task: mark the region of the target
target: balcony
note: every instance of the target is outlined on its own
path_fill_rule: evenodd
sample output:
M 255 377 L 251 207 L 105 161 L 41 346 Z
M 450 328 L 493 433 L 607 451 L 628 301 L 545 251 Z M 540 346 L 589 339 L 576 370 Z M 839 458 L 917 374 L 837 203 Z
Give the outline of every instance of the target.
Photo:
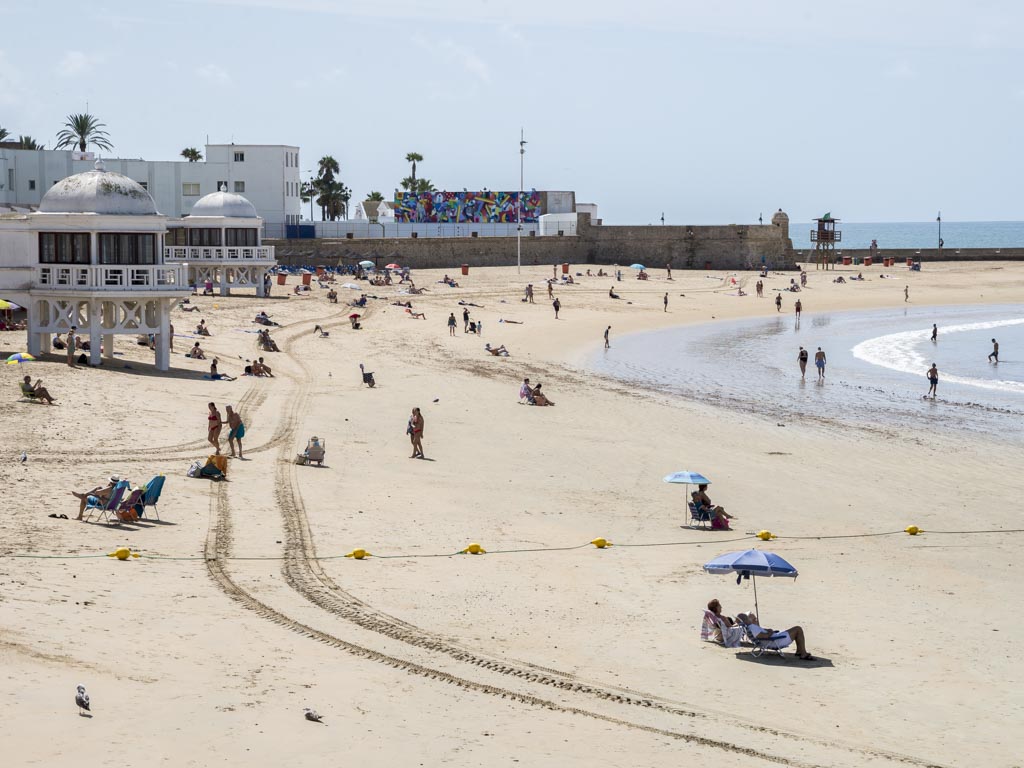
M 248 264 L 261 263 L 275 263 L 274 246 L 249 246 L 227 247 L 199 246 L 164 246 L 164 262 L 180 263 L 185 262 L 216 263 L 244 263 Z
M 33 274 L 32 290 L 75 291 L 109 291 L 114 292 L 159 291 L 190 292 L 185 265 L 175 264 L 151 265 L 66 265 L 48 264 L 35 267 Z

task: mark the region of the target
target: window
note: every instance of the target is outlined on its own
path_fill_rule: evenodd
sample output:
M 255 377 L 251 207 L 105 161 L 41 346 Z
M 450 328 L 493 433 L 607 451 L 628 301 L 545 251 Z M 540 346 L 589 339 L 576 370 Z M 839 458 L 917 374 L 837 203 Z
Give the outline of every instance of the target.
M 30 179 L 28 183 L 29 185 L 29 190 L 33 192 L 36 188 L 36 180 L 32 179 Z
M 188 197 L 191 196 L 200 196 L 200 187 L 199 183 L 182 183 L 182 196 Z
M 234 152 L 234 162 L 245 162 L 245 152 Z
M 229 189 L 228 180 L 219 180 L 216 185 L 216 191 L 226 191 Z
M 234 193 L 245 193 L 245 181 L 234 181 Z
M 187 229 L 179 227 L 166 230 L 165 245 L 168 246 L 182 246 L 187 245 Z
M 253 228 L 230 228 L 226 230 L 226 245 L 230 247 L 236 247 L 257 246 L 257 230 Z
M 8 169 L 8 189 L 13 191 L 15 186 L 15 173 L 14 169 Z
M 148 191 L 148 181 L 140 181 L 139 184 L 143 189 Z
M 219 247 L 221 244 L 221 230 L 216 228 L 188 228 L 188 244 L 194 246 L 208 246 Z
M 90 264 L 90 237 L 88 233 L 48 233 L 44 232 L 39 234 L 39 263 L 79 264 Z
M 104 264 L 130 265 L 155 264 L 155 237 L 151 234 L 119 233 L 100 233 L 99 238 L 99 263 Z

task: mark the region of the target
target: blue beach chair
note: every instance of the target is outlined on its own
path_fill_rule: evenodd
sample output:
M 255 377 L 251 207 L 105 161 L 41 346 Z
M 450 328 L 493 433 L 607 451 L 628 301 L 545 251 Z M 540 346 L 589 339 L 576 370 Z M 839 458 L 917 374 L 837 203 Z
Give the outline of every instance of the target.
M 149 483 L 144 486 L 145 492 L 142 501 L 142 513 L 151 508 L 159 521 L 160 518 L 157 507 L 157 503 L 161 495 L 165 479 L 163 473 L 153 477 Z
M 128 480 L 121 480 L 115 486 L 107 502 L 103 503 L 96 497 L 91 496 L 87 498 L 86 511 L 89 515 L 84 517 L 85 522 L 91 520 L 93 513 L 102 518 L 106 517 L 107 513 L 118 508 L 121 502 L 123 496 L 129 486 Z

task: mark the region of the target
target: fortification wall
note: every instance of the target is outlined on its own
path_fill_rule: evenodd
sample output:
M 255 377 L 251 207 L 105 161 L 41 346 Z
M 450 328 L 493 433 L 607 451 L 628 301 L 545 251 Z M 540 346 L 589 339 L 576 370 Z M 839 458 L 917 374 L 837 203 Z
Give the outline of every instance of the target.
M 527 265 L 548 265 L 558 263 L 608 265 L 627 265 L 638 262 L 659 269 L 670 263 L 674 269 L 757 269 L 763 262 L 775 270 L 796 269 L 791 243 L 784 228 L 775 225 L 677 226 L 591 226 L 589 214 L 580 214 L 576 237 L 522 237 L 522 264 Z M 456 268 L 463 263 L 472 266 L 507 266 L 516 264 L 516 238 L 404 238 L 400 239 L 369 239 L 265 240 L 265 244 L 275 246 L 278 262 L 290 265 L 338 264 L 379 257 L 382 263 L 393 261 L 415 268 Z
M 879 249 L 877 253 L 878 260 L 885 258 L 895 258 L 897 265 L 905 266 L 907 258 L 912 258 L 916 261 L 928 262 L 943 261 L 1024 261 L 1024 248 L 984 248 L 944 249 L 940 252 L 936 247 L 929 249 Z M 842 256 L 862 260 L 866 256 L 872 256 L 871 252 L 868 248 L 858 249 L 844 248 L 836 252 Z M 803 263 L 813 263 L 814 253 L 813 249 L 794 253 L 794 260 Z

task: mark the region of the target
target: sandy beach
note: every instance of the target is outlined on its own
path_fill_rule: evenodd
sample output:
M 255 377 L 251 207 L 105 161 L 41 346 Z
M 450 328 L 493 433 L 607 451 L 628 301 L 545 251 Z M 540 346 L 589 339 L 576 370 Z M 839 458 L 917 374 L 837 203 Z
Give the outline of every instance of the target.
M 881 433 L 809 420 L 786 423 L 597 376 L 584 367 L 611 325 L 611 353 L 620 334 L 776 314 L 773 298 L 796 274 L 769 275 L 761 300 L 753 294 L 757 273 L 653 272 L 649 281 L 588 277 L 554 290 L 562 305 L 557 321 L 543 286 L 551 265 L 471 270 L 456 289 L 438 283 L 442 270 L 415 272 L 423 296 L 399 296 L 402 286 L 372 287 L 359 332 L 348 325 L 350 290 L 330 305 L 323 289 L 292 297 L 293 277 L 271 297 L 193 297 L 201 312 L 173 314 L 177 335 L 170 374 L 155 372 L 151 352 L 118 336 L 115 361 L 99 369 L 70 369 L 55 355 L 0 371 L 6 445 L 0 476 L 10 498 L 0 526 L 0 701 L 7 705 L 0 731 L 9 765 L 326 765 L 352 758 L 365 765 L 598 766 L 896 766 L 1021 765 L 1023 700 L 1018 645 L 1024 627 L 1017 585 L 1021 520 L 1020 452 L 975 435 Z M 914 306 L 1013 304 L 1024 290 L 1024 264 L 943 264 L 913 274 L 899 267 L 810 271 L 806 290 L 784 296 L 784 314 L 799 296 L 806 314 L 903 305 L 906 285 Z M 815 662 L 754 656 L 700 641 L 703 606 L 717 596 L 729 616 L 754 608 L 751 584 L 704 573 L 701 565 L 722 552 L 768 548 L 798 566 L 799 579 L 758 580 L 762 624 L 780 629 L 802 625 Z M 166 473 L 159 519 L 118 526 L 47 517 L 78 512 L 71 490 L 87 490 L 115 474 L 138 484 Z M 190 461 L 205 458 L 207 402 L 236 405 L 246 425 L 245 460 L 231 459 L 226 483 L 185 477 Z M 690 530 L 681 488 L 661 481 L 679 468 L 711 476 L 710 495 L 736 517 L 731 533 Z M 209 364 L 182 356 L 201 317 L 214 334 L 201 344 L 234 377 L 259 353 L 273 369 L 274 378 L 203 379 Z M 282 326 L 271 330 L 282 352 L 257 353 L 254 316 L 261 308 Z M 58 407 L 16 402 L 18 380 L 42 378 Z M 412 460 L 405 424 L 414 405 L 423 411 L 425 460 Z M 517 400 L 522 377 L 542 382 L 555 407 L 528 407 Z M 293 460 L 313 434 L 327 441 L 325 467 L 298 466 Z M 73 692 L 82 682 L 92 697 L 92 718 L 76 715 Z M 481 337 L 463 333 L 460 299 L 484 325 Z M 3 357 L 25 349 L 24 332 L 0 334 Z M 122 545 L 142 555 L 125 563 L 105 556 Z M 304 721 L 302 707 L 316 708 L 327 725 Z M 397 301 L 410 300 L 426 320 L 411 319 Z M 376 388 L 362 385 L 359 364 L 376 374 Z M 507 346 L 510 357 L 491 357 L 483 343 Z M 860 272 L 867 281 L 837 285 L 831 279 Z M 454 555 L 476 541 L 488 554 Z M 360 561 L 343 556 L 358 547 L 374 556 Z M 600 551 L 588 543 L 598 536 L 615 544 Z M 452 337 L 445 322 L 453 311 L 459 324 Z M 520 301 L 532 281 L 536 304 Z

